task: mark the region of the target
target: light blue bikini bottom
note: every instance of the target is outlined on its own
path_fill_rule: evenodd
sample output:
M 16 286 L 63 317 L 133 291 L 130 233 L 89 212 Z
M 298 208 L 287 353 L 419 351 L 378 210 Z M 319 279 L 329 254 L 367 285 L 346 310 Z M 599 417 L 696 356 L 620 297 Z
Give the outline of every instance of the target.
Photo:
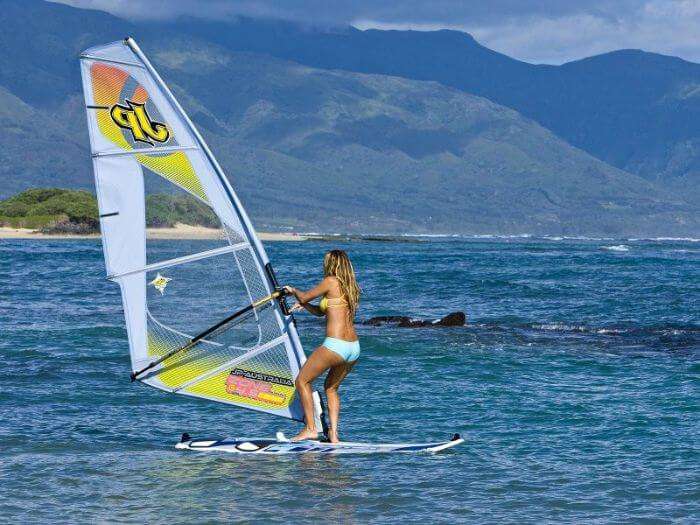
M 326 337 L 322 345 L 328 349 L 339 355 L 347 362 L 354 362 L 360 357 L 360 346 L 359 341 L 346 341 L 341 339 L 330 337 Z

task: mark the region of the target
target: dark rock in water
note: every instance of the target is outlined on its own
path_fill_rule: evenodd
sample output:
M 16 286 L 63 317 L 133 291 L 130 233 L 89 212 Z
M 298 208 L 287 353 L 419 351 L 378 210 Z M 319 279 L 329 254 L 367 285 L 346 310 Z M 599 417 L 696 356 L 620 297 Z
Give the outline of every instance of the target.
M 363 321 L 363 325 L 380 326 L 389 324 L 401 327 L 407 327 L 462 326 L 466 325 L 466 316 L 464 312 L 453 312 L 442 318 L 434 320 L 415 319 L 405 316 L 381 316 L 373 317 L 367 320 Z
M 466 316 L 464 312 L 453 312 L 439 320 L 437 324 L 441 326 L 462 326 L 466 325 Z

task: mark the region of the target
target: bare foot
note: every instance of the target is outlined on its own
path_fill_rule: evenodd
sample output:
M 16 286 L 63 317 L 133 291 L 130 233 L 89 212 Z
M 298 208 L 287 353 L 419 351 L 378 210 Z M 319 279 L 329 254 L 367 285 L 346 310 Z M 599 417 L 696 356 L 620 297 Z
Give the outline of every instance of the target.
M 318 438 L 318 431 L 312 430 L 305 428 L 299 433 L 290 439 L 290 441 L 295 442 L 306 440 L 314 440 Z
M 333 429 L 329 429 L 328 432 L 328 441 L 331 443 L 339 443 L 340 441 L 339 439 L 337 430 Z

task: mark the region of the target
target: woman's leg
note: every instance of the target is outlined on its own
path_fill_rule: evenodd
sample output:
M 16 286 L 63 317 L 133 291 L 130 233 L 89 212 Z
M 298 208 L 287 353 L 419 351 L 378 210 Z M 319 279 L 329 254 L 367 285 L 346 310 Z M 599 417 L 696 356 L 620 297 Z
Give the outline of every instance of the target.
M 326 370 L 345 362 L 341 356 L 322 346 L 316 349 L 307 360 L 300 371 L 295 382 L 296 389 L 299 394 L 304 413 L 306 425 L 304 429 L 291 440 L 296 441 L 306 439 L 315 439 L 318 435 L 318 431 L 315 427 L 313 402 L 312 391 L 312 382 Z
M 339 385 L 351 370 L 356 362 L 354 361 L 349 363 L 347 362 L 331 367 L 325 381 L 324 385 L 328 407 L 328 413 L 330 424 L 328 437 L 330 442 L 335 443 L 339 441 L 338 434 L 338 426 L 340 406 L 340 399 L 338 393 Z

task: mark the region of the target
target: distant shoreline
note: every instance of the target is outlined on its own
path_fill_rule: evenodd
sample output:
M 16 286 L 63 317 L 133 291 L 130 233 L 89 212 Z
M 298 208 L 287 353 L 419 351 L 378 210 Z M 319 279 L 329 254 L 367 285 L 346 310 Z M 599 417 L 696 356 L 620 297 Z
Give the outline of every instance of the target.
M 178 224 L 171 228 L 147 228 L 147 238 L 151 239 L 174 240 L 196 240 L 219 239 L 222 235 L 221 230 L 197 226 Z M 98 233 L 88 234 L 46 234 L 33 229 L 5 227 L 0 227 L 0 239 L 40 239 L 49 240 L 72 239 L 98 239 L 102 236 Z M 294 233 L 274 232 L 258 232 L 259 238 L 264 241 L 308 241 L 311 237 Z
M 261 241 L 274 242 L 323 241 L 333 241 L 337 242 L 352 241 L 405 242 L 422 242 L 415 237 L 398 235 L 327 234 L 319 233 L 271 232 L 262 232 L 258 231 L 257 234 Z M 146 228 L 147 239 L 168 240 L 212 240 L 221 239 L 223 234 L 222 230 L 200 226 L 195 226 L 178 223 L 174 227 L 154 228 Z M 34 229 L 0 226 L 0 239 L 40 239 L 45 240 L 98 239 L 102 236 L 98 233 L 86 234 L 42 233 L 38 230 Z
M 370 241 L 381 242 L 395 242 L 410 243 L 461 238 L 465 240 L 481 241 L 496 240 L 517 240 L 615 242 L 658 241 L 700 243 L 700 238 L 663 236 L 659 237 L 599 237 L 520 234 L 509 235 L 493 234 L 456 235 L 442 234 L 346 234 L 275 232 L 256 232 L 260 240 L 270 242 L 328 241 L 333 242 Z M 147 228 L 147 238 L 162 240 L 214 240 L 222 238 L 221 230 L 198 226 L 179 224 L 171 228 Z M 46 234 L 33 229 L 0 226 L 0 240 L 21 239 L 53 240 L 90 239 L 97 239 L 101 237 L 99 233 L 89 234 Z
M 354 235 L 307 233 L 283 232 L 256 232 L 261 241 L 272 242 L 328 241 L 374 241 L 419 242 L 415 238 L 400 236 Z M 221 239 L 223 234 L 222 230 L 204 227 L 181 224 L 177 224 L 173 227 L 167 228 L 146 228 L 147 239 L 166 240 L 212 240 Z M 52 234 L 42 233 L 38 230 L 32 229 L 0 226 L 0 240 L 7 239 L 63 240 L 88 239 L 98 239 L 102 236 L 98 233 L 88 234 L 64 234 L 60 233 Z

